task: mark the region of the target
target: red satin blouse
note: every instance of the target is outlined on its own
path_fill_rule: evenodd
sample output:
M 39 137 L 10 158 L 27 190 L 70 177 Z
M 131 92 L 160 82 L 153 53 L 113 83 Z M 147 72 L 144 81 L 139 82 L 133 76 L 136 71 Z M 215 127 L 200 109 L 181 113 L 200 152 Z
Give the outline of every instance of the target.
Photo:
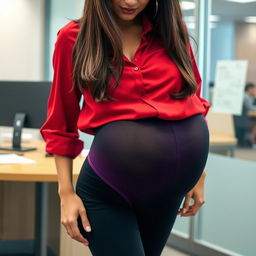
M 106 123 L 116 120 L 127 119 L 140 119 L 154 116 L 160 118 L 169 120 L 182 119 L 201 112 L 205 118 L 210 107 L 210 103 L 200 96 L 201 88 L 201 78 L 194 57 L 191 46 L 188 47 L 193 64 L 195 78 L 198 84 L 197 93 L 182 100 L 174 100 L 169 96 L 170 92 L 179 92 L 182 88 L 184 81 L 177 67 L 169 57 L 161 42 L 154 37 L 152 31 L 153 26 L 149 19 L 144 15 L 142 18 L 143 29 L 141 35 L 141 42 L 135 53 L 133 61 L 131 61 L 125 56 L 123 56 L 125 62 L 124 71 L 121 78 L 120 83 L 116 88 L 109 87 L 108 91 L 117 101 L 110 101 L 96 102 L 86 88 L 82 94 L 75 91 L 69 92 L 72 85 L 72 50 L 79 28 L 79 24 L 71 21 L 64 26 L 59 30 L 53 56 L 53 64 L 54 72 L 52 85 L 48 101 L 47 116 L 46 120 L 40 129 L 41 134 L 46 143 L 46 152 L 53 154 L 67 156 L 73 159 L 80 154 L 84 146 L 84 142 L 79 137 L 78 129 L 88 134 L 95 135 L 94 128 Z M 84 102 L 81 110 L 79 103 L 83 96 Z M 110 83 L 114 81 L 111 76 Z

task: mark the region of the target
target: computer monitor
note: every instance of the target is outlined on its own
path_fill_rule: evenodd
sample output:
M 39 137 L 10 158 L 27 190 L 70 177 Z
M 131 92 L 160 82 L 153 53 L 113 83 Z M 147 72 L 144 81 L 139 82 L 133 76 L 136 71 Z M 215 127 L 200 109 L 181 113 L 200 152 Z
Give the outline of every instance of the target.
M 12 126 L 13 128 L 12 147 L 0 147 L 1 150 L 18 151 L 26 151 L 35 150 L 35 147 L 22 147 L 21 143 L 22 127 L 30 128 L 34 128 L 39 129 L 43 124 L 46 119 L 48 98 L 50 91 L 51 83 L 53 82 L 47 81 L 21 81 L 0 81 L 0 126 Z

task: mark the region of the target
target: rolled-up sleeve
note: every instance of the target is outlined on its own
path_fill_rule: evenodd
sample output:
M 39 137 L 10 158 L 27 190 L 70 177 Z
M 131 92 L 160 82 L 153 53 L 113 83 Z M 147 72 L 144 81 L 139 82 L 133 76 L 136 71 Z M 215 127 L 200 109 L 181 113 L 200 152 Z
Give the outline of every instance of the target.
M 63 30 L 59 30 L 57 34 L 57 39 L 54 50 L 52 62 L 54 71 L 53 79 L 47 105 L 47 116 L 46 120 L 40 129 L 40 132 L 46 144 L 46 152 L 53 154 L 65 156 L 69 157 L 73 159 L 79 155 L 83 148 L 84 144 L 79 138 L 77 123 L 80 111 L 80 107 L 79 103 L 81 98 L 81 93 L 76 90 L 71 90 L 72 86 L 72 74 L 73 70 L 72 57 L 72 49 L 73 45 L 69 38 L 68 31 Z
M 194 75 L 198 86 L 196 93 L 196 95 L 200 100 L 203 105 L 205 110 L 203 114 L 202 114 L 205 119 L 205 120 L 208 125 L 208 121 L 206 119 L 206 115 L 207 115 L 209 110 L 211 106 L 209 102 L 205 99 L 202 96 L 201 98 L 201 93 L 202 81 L 198 68 L 194 55 L 190 42 L 189 45 L 189 51 L 192 62 Z

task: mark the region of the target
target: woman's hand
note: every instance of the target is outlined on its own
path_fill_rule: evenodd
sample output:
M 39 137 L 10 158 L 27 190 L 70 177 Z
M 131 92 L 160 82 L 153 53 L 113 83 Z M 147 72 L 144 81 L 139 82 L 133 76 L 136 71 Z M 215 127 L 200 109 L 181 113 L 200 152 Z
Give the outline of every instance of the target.
M 87 228 L 91 226 L 90 225 L 87 217 L 85 208 L 81 199 L 75 192 L 70 192 L 60 196 L 61 204 L 61 222 L 65 227 L 70 237 L 82 243 L 87 246 L 89 245 L 89 241 L 85 239 L 80 232 L 78 227 L 77 222 L 78 215 L 80 215 L 83 226 L 86 231 L 88 232 L 92 231 L 91 230 Z
M 184 216 L 194 216 L 202 205 L 205 203 L 204 196 L 204 183 L 206 175 L 206 171 L 204 170 L 199 180 L 195 186 L 194 185 L 193 189 L 188 192 L 185 197 L 182 208 L 180 208 L 177 214 L 178 215 L 179 213 L 181 217 Z M 193 198 L 194 202 L 194 204 L 193 205 L 189 205 L 190 199 Z

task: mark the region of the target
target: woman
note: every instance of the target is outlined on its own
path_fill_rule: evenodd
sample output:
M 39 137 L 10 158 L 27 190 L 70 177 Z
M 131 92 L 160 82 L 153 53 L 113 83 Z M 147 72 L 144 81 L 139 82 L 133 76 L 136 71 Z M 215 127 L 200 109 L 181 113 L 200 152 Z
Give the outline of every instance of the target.
M 58 33 L 53 59 L 54 74 L 52 88 L 49 98 L 47 119 L 40 131 L 46 143 L 46 151 L 54 155 L 58 174 L 59 186 L 58 191 L 61 202 L 61 221 L 70 237 L 87 245 L 94 256 L 123 256 L 160 255 L 165 245 L 177 216 L 194 216 L 204 202 L 204 182 L 206 173 L 204 169 L 208 155 L 209 139 L 208 127 L 205 118 L 210 106 L 206 100 L 200 97 L 201 87 L 201 80 L 183 21 L 179 0 L 86 0 L 82 19 L 68 22 Z M 83 147 L 83 142 L 79 139 L 78 129 L 94 136 L 89 153 L 83 164 L 74 190 L 72 184 L 72 159 L 79 155 Z M 81 111 L 79 104 L 82 95 L 84 100 Z M 192 197 L 194 204 L 188 205 Z M 183 207 L 179 209 L 184 198 Z

